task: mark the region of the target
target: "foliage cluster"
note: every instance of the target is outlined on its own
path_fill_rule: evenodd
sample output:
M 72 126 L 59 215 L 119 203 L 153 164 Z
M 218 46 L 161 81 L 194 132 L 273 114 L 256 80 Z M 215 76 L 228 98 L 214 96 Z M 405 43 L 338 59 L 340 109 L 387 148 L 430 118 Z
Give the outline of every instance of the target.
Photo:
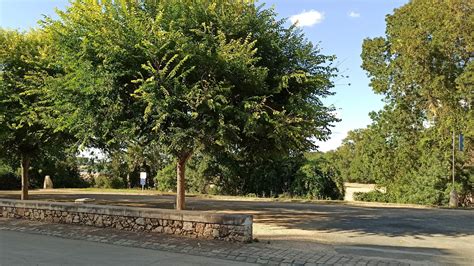
M 280 195 L 286 195 L 286 197 L 295 197 L 315 199 L 343 199 L 344 191 L 342 181 L 329 161 L 327 161 L 322 153 L 310 153 L 305 156 L 302 155 L 262 161 L 262 160 L 255 161 L 247 159 L 239 161 L 223 160 L 222 155 L 218 158 L 197 154 L 190 159 L 187 171 L 187 192 L 233 195 L 252 195 L 260 197 L 276 197 Z M 157 188 L 163 191 L 176 191 L 175 164 L 171 163 L 158 172 L 155 180 Z
M 218 177 L 218 186 L 224 191 L 235 193 L 281 190 L 282 180 L 299 167 L 284 159 L 314 148 L 314 139 L 323 140 L 328 137 L 332 123 L 337 121 L 330 107 L 324 105 L 320 99 L 330 95 L 336 70 L 331 64 L 335 57 L 323 55 L 295 26 L 287 28 L 284 20 L 277 20 L 273 10 L 256 6 L 254 1 L 165 0 L 115 1 L 75 0 L 65 11 L 58 11 L 58 19 L 47 18 L 41 22 L 41 30 L 25 33 L 2 30 L 1 77 L 1 144 L 22 159 L 23 181 L 27 181 L 30 161 L 37 167 L 38 162 L 30 160 L 50 145 L 70 144 L 74 151 L 82 147 L 96 147 L 102 149 L 108 157 L 103 169 L 105 176 L 94 180 L 98 186 L 132 186 L 138 172 L 145 170 L 154 177 L 157 173 L 168 174 L 173 170 L 169 163 L 176 163 L 177 208 L 184 209 L 185 167 L 190 157 L 196 157 L 195 170 L 190 171 L 189 187 L 202 191 L 209 182 L 199 177 Z M 301 194 L 309 190 L 313 196 L 322 197 L 320 189 L 301 181 L 297 191 Z M 313 166 L 301 172 L 300 176 L 320 175 Z M 282 169 L 289 168 L 283 174 L 268 167 L 273 160 Z M 174 186 L 173 182 L 157 182 L 165 187 Z
M 370 113 L 373 123 L 366 128 L 350 132 L 340 148 L 335 153 L 337 164 L 346 180 L 366 183 L 373 182 L 386 188 L 387 194 L 383 196 L 376 192 L 360 197 L 367 200 L 379 200 L 404 203 L 439 204 L 446 204 L 451 190 L 453 136 L 457 139 L 459 133 L 464 133 L 464 152 L 456 151 L 454 160 L 456 186 L 461 195 L 467 195 L 473 190 L 474 168 L 474 115 L 473 111 L 474 57 L 474 5 L 472 1 L 429 1 L 415 0 L 396 10 L 393 15 L 387 16 L 386 36 L 368 39 L 363 42 L 362 66 L 368 73 L 374 92 L 384 95 L 386 103 L 382 111 Z
M 45 175 L 51 176 L 55 188 L 80 188 L 90 186 L 80 175 L 77 162 L 74 157 L 68 154 L 56 154 L 56 156 L 49 154 L 44 154 L 43 157 L 38 156 L 35 160 L 35 164 L 30 166 L 29 170 L 30 188 L 42 188 Z M 21 186 L 21 182 L 20 178 L 21 174 L 21 168 L 20 170 L 16 159 L 5 160 L 0 159 L 0 188 L 3 190 L 10 190 L 19 189 Z
M 118 177 L 114 176 L 110 176 L 102 174 L 100 174 L 94 177 L 94 179 L 93 186 L 97 188 L 110 188 L 114 189 L 123 188 L 125 187 L 125 184 L 123 180 Z
M 389 201 L 386 194 L 377 190 L 373 190 L 375 191 L 367 192 L 355 192 L 353 195 L 354 200 L 358 201 L 377 202 L 389 202 Z

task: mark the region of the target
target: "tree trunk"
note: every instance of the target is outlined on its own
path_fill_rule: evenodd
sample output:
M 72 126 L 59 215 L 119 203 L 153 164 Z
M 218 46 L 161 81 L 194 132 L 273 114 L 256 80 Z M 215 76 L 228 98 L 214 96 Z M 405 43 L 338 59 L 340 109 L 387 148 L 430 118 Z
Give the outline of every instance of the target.
M 185 208 L 185 173 L 186 163 L 189 158 L 190 158 L 191 154 L 192 153 L 186 153 L 184 154 L 178 158 L 177 167 L 177 191 L 176 206 L 176 210 L 184 210 Z
M 29 169 L 30 159 L 27 155 L 22 155 L 21 158 L 21 179 L 22 183 L 21 196 L 21 200 L 28 200 L 28 194 L 29 180 L 28 173 Z

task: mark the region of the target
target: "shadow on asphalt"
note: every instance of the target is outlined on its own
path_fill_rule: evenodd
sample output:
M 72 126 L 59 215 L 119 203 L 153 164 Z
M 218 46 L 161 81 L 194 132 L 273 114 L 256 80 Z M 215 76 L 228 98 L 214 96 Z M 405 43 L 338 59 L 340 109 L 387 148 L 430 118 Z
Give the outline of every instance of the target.
M 460 260 L 456 255 L 444 249 L 420 247 L 384 246 L 386 245 L 345 245 L 336 247 L 335 250 L 340 254 L 355 255 L 360 256 L 386 258 L 400 260 L 406 260 L 423 262 L 424 261 L 436 261 L 436 263 L 445 265 L 450 264 L 459 264 Z
M 208 199 L 188 197 L 187 202 L 187 209 L 191 210 L 246 213 L 254 215 L 254 221 L 261 224 L 281 226 L 290 229 L 298 229 L 314 231 L 339 232 L 355 232 L 368 235 L 377 235 L 393 237 L 402 236 L 411 236 L 421 239 L 426 236 L 474 236 L 474 211 L 470 210 L 457 211 L 442 209 L 426 209 L 352 206 L 337 204 L 293 203 Z M 86 194 L 68 194 L 42 193 L 30 194 L 30 200 L 67 201 L 72 201 L 77 198 L 87 197 L 96 199 L 96 204 L 119 205 L 128 206 L 173 209 L 175 197 L 171 195 L 136 195 Z M 5 198 L 17 199 L 18 195 L 0 194 L 0 197 Z

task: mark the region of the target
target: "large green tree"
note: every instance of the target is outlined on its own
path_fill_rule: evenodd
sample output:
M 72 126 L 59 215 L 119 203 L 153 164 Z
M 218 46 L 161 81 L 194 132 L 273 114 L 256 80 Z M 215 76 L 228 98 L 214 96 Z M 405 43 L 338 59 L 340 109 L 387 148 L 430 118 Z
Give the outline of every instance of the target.
M 57 64 L 50 59 L 51 43 L 47 35 L 40 31 L 20 32 L 9 30 L 0 29 L 0 151 L 0 155 L 4 158 L 13 158 L 21 160 L 21 180 L 22 186 L 21 199 L 28 199 L 28 190 L 29 182 L 28 171 L 31 164 L 31 160 L 43 150 L 53 144 L 58 148 L 66 141 L 65 136 L 48 128 L 45 120 L 48 115 L 48 102 L 45 97 L 43 88 L 47 80 L 61 71 Z
M 322 104 L 321 97 L 329 95 L 335 70 L 330 63 L 334 57 L 322 55 L 295 27 L 285 28 L 283 20 L 277 20 L 274 11 L 256 7 L 253 1 L 170 0 L 154 1 L 150 0 L 132 1 L 123 0 L 109 1 L 78 0 L 71 3 L 71 7 L 59 14 L 59 20 L 48 20 L 44 27 L 53 37 L 60 51 L 56 58 L 65 65 L 66 74 L 50 84 L 51 95 L 57 105 L 57 127 L 70 129 L 87 144 L 107 147 L 120 146 L 124 139 L 145 139 L 144 145 L 155 141 L 165 148 L 165 152 L 174 156 L 177 162 L 177 209 L 184 209 L 185 164 L 196 150 L 209 153 L 224 152 L 242 155 L 251 154 L 272 155 L 313 148 L 312 139 L 326 139 L 330 131 L 330 124 L 336 120 L 328 108 Z
M 384 184 L 395 200 L 400 201 L 431 203 L 442 203 L 450 179 L 452 159 L 452 134 L 465 133 L 465 151 L 456 155 L 455 160 L 457 174 L 456 179 L 465 185 L 468 176 L 472 174 L 473 143 L 474 131 L 472 122 L 474 119 L 472 107 L 473 103 L 474 27 L 474 2 L 459 0 L 413 0 L 387 16 L 386 36 L 364 40 L 362 56 L 363 62 L 362 67 L 367 71 L 374 91 L 385 96 L 386 105 L 382 111 L 372 114 L 374 122 L 367 131 L 366 140 L 375 139 L 361 146 L 364 156 L 369 155 L 371 150 L 375 152 L 370 160 L 371 168 L 376 180 Z

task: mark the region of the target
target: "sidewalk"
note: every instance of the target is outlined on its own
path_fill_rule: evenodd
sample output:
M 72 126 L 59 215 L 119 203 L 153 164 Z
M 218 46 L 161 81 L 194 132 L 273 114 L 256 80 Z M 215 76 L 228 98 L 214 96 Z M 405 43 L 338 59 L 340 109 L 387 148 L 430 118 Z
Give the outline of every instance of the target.
M 33 221 L 0 218 L 0 231 L 12 231 L 63 238 L 103 243 L 126 247 L 130 247 L 193 255 L 238 262 L 254 263 L 268 265 L 424 265 L 433 265 L 433 261 L 424 263 L 419 261 L 399 260 L 341 254 L 334 252 L 308 252 L 304 250 L 270 247 L 265 243 L 240 244 L 217 241 L 202 240 L 148 233 L 138 233 L 121 231 L 110 229 L 60 224 L 49 224 Z
M 83 266 L 153 266 L 219 266 L 223 265 L 236 266 L 242 265 L 242 262 L 236 262 L 214 258 L 149 249 L 129 247 L 90 241 L 61 238 L 52 236 L 12 231 L 4 231 L 0 230 L 0 265 L 11 266 L 62 266 L 66 265 Z M 246 265 L 251 266 L 256 264 L 247 263 Z

